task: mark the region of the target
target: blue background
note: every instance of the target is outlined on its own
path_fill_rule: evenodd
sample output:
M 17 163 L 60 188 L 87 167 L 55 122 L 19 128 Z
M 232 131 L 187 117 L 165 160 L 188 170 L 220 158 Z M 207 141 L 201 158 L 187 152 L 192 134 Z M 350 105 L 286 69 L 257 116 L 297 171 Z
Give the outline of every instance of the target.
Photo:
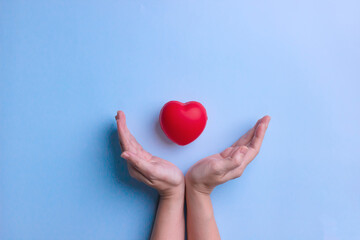
M 315 240 L 360 239 L 360 139 L 360 96 L 360 3 L 356 1 L 286 1 L 118 1 L 14 1 L 0 0 L 0 7 L 0 181 L 0 238 L 5 240 L 50 239 L 146 239 L 150 234 L 157 203 L 157 192 L 131 179 L 121 158 L 114 117 L 119 108 L 126 113 L 130 129 L 145 149 L 174 163 L 185 172 L 197 160 L 222 150 L 231 144 L 265 114 L 271 115 L 272 119 L 261 152 L 241 178 L 218 187 L 212 195 L 216 218 L 223 239 L 300 239 Z M 195 142 L 183 147 L 170 143 L 160 130 L 157 120 L 160 109 L 168 100 L 199 101 L 207 108 L 209 120 L 205 131 Z

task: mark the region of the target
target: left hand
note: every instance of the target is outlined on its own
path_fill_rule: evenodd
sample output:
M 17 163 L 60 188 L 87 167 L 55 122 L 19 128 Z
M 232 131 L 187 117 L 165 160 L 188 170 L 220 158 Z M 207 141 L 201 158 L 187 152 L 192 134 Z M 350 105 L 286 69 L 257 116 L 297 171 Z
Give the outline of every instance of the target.
M 148 152 L 144 150 L 127 128 L 125 115 L 122 111 L 118 111 L 116 117 L 119 138 L 122 151 L 121 157 L 127 160 L 129 173 L 134 178 L 156 189 L 159 193 L 161 197 L 171 197 L 176 196 L 183 197 L 184 193 L 184 176 L 181 170 L 172 163 L 161 158 L 152 155 Z

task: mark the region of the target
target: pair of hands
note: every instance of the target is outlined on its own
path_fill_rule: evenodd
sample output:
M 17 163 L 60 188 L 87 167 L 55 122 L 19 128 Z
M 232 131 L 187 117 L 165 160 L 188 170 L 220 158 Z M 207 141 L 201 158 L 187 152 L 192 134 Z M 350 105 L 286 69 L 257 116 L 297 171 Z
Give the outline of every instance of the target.
M 127 160 L 130 175 L 136 179 L 156 189 L 162 198 L 168 198 L 179 196 L 183 196 L 186 182 L 186 186 L 200 193 L 206 194 L 210 194 L 215 187 L 232 179 L 240 177 L 248 164 L 255 158 L 259 151 L 267 128 L 270 120 L 270 116 L 266 116 L 258 120 L 254 127 L 253 127 L 230 147 L 219 153 L 204 158 L 193 165 L 184 176 L 181 170 L 172 163 L 161 158 L 152 155 L 148 152 L 144 150 L 127 128 L 125 115 L 122 111 L 118 111 L 116 118 L 119 138 L 121 147 L 123 151 L 121 157 Z

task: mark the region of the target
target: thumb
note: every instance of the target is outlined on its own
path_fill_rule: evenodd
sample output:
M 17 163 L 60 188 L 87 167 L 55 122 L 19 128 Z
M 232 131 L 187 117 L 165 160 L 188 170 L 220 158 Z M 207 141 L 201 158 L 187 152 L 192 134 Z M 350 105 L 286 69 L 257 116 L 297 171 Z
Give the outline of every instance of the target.
M 152 176 L 152 170 L 151 172 L 152 167 L 151 163 L 141 158 L 135 154 L 129 151 L 124 151 L 121 155 L 121 157 L 128 161 L 128 163 L 129 163 L 146 177 L 150 177 L 151 174 Z

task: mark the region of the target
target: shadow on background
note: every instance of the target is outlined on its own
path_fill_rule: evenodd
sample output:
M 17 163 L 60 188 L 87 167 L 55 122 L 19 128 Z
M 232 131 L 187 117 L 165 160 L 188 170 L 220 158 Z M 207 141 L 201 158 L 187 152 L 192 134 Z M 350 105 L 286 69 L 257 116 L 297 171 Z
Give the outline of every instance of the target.
M 109 158 L 109 166 L 113 176 L 118 184 L 124 185 L 127 188 L 132 190 L 129 191 L 135 191 L 144 193 L 151 199 L 157 198 L 157 191 L 131 177 L 128 171 L 127 164 L 126 160 L 121 157 L 122 150 L 121 149 L 116 128 L 112 125 L 110 129 L 108 138 L 109 142 L 109 151 L 110 149 Z
M 120 145 L 116 127 L 112 124 L 108 134 L 107 138 L 109 142 L 108 146 L 109 152 L 109 162 L 108 164 L 113 177 L 115 181 L 115 185 L 119 185 L 119 187 L 125 195 L 132 198 L 137 197 L 144 197 L 150 201 L 159 202 L 157 191 L 153 189 L 141 182 L 131 177 L 128 171 L 127 163 L 125 159 L 121 158 L 122 151 Z M 152 221 L 151 226 L 149 230 L 148 235 L 146 239 L 150 239 L 151 235 L 151 230 L 154 223 L 155 217 Z M 154 210 L 155 212 L 157 208 L 157 203 Z

